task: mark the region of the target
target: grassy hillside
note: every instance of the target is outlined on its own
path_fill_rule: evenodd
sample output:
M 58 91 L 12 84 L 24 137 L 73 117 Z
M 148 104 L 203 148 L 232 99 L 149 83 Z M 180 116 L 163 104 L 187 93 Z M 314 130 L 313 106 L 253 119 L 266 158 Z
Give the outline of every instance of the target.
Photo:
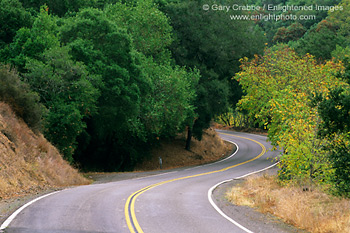
M 34 134 L 21 119 L 18 119 L 7 104 L 0 102 L 0 200 L 15 196 L 19 196 L 36 192 L 51 188 L 75 185 L 88 184 L 89 180 L 85 179 L 77 170 L 72 168 L 67 162 L 63 160 L 57 149 L 50 144 L 41 134 Z

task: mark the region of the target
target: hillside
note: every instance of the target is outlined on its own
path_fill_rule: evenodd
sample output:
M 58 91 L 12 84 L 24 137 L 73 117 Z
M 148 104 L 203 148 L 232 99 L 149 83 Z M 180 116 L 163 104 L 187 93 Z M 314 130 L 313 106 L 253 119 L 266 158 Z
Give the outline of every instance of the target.
M 209 128 L 203 132 L 203 136 L 201 142 L 193 138 L 192 137 L 191 148 L 190 152 L 185 149 L 186 133 L 179 134 L 175 139 L 169 141 L 163 140 L 158 147 L 153 148 L 151 152 L 151 157 L 146 159 L 141 163 L 136 166 L 135 171 L 141 171 L 156 170 L 160 168 L 159 161 L 159 157 L 163 158 L 162 159 L 162 169 L 170 169 L 179 167 L 199 165 L 208 163 L 213 162 L 219 160 L 228 155 L 235 149 L 233 145 L 229 143 L 225 143 L 219 136 L 213 128 Z
M 0 200 L 28 194 L 33 194 L 51 188 L 75 185 L 87 184 L 90 182 L 77 172 L 77 170 L 72 168 L 67 162 L 63 160 L 57 149 L 53 146 L 40 134 L 34 134 L 22 120 L 18 119 L 7 104 L 0 102 Z

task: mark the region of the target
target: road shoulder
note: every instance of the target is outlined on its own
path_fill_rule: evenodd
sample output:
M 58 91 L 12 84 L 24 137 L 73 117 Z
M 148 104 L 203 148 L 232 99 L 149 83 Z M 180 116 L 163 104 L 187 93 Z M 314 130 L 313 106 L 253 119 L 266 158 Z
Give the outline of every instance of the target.
M 306 232 L 285 223 L 281 220 L 274 216 L 270 214 L 265 214 L 261 213 L 254 209 L 246 206 L 238 206 L 231 203 L 227 200 L 225 196 L 226 192 L 234 186 L 239 184 L 243 182 L 244 178 L 224 183 L 218 186 L 213 192 L 213 199 L 216 205 L 229 217 L 253 232 L 266 233 L 283 233 Z M 277 168 L 273 168 L 266 171 L 270 174 L 276 173 Z M 261 175 L 266 172 L 258 174 Z

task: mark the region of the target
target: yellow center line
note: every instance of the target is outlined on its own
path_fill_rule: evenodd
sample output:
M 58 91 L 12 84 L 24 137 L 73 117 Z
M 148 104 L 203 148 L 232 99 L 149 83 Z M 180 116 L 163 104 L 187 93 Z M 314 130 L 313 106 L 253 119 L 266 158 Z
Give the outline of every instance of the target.
M 150 185 L 135 192 L 129 196 L 126 202 L 124 210 L 125 214 L 126 221 L 129 229 L 131 233 L 144 233 L 142 229 L 137 220 L 135 212 L 135 202 L 138 197 L 145 192 L 155 187 L 168 183 L 175 181 L 191 178 L 207 175 L 219 172 L 227 171 L 228 170 L 253 161 L 259 158 L 264 154 L 266 153 L 266 149 L 264 145 L 261 143 L 255 140 L 248 138 L 240 136 L 225 133 L 221 133 L 219 134 L 227 135 L 244 139 L 252 141 L 256 143 L 261 146 L 262 150 L 260 154 L 257 156 L 251 159 L 241 163 L 227 167 L 222 169 L 204 173 L 188 176 L 173 179 L 165 181 Z

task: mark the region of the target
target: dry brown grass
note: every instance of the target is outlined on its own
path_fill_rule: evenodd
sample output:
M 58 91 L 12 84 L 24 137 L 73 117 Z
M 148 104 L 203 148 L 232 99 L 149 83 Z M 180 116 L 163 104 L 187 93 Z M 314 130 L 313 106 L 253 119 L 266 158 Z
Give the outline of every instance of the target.
M 259 177 L 253 177 L 249 178 L 240 185 L 232 188 L 227 194 L 227 198 L 233 203 L 239 205 L 245 205 L 256 208 L 263 213 L 270 213 L 299 228 L 307 230 L 311 232 L 334 233 L 350 232 L 350 200 L 334 197 L 317 190 L 303 192 L 300 187 L 283 187 L 279 185 L 276 176 L 261 176 Z
M 217 134 L 212 128 L 210 128 L 204 132 L 202 140 L 200 141 L 193 139 L 191 143 L 191 151 L 185 150 L 185 146 L 186 134 L 184 133 L 180 135 L 174 140 L 161 142 L 159 147 L 152 150 L 151 154 L 151 158 L 144 161 L 136 166 L 135 171 L 155 170 L 159 169 L 159 157 L 161 157 L 163 162 L 162 169 L 168 169 L 186 166 L 191 166 L 203 164 L 219 160 L 230 153 L 233 149 L 233 145 L 225 143 Z
M 88 184 L 90 181 L 86 179 L 74 169 L 64 160 L 55 147 L 54 147 L 40 134 L 36 135 L 28 128 L 22 120 L 18 119 L 7 104 L 0 102 L 0 200 L 8 198 L 38 192 L 50 188 L 62 187 L 74 185 Z

